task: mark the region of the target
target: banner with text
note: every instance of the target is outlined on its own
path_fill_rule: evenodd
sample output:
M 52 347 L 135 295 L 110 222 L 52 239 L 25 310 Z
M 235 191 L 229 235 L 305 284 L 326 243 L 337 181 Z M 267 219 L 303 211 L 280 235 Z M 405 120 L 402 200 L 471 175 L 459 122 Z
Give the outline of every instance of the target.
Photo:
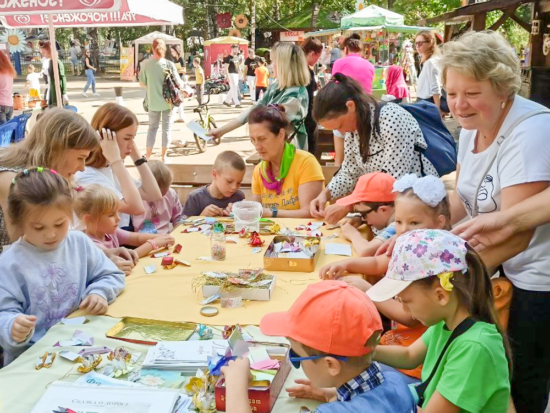
M 32 14 L 55 13 L 78 12 L 107 12 L 119 10 L 121 6 L 121 0 L 0 0 L 0 14 L 4 16 L 7 15 Z

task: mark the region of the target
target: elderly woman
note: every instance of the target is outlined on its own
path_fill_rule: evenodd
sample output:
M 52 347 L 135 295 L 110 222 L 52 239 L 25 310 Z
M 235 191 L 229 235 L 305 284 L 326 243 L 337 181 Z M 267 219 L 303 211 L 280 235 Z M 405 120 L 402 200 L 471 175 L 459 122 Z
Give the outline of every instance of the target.
M 481 214 L 489 217 L 499 211 L 507 211 L 521 201 L 547 189 L 550 181 L 550 146 L 548 142 L 547 126 L 550 121 L 550 113 L 542 106 L 517 95 L 521 85 L 520 62 L 511 46 L 495 32 L 473 32 L 445 45 L 443 58 L 440 62 L 443 83 L 448 95 L 449 109 L 463 128 L 460 136 L 456 190 L 451 196 L 452 218 L 455 222 Z M 519 238 L 513 237 L 496 246 L 482 252 L 483 259 L 490 268 L 502 265 L 504 274 L 513 284 L 513 293 L 507 330 L 512 347 L 513 365 L 512 394 L 518 413 L 543 413 L 547 405 L 550 376 L 550 340 L 540 339 L 539 334 L 550 326 L 550 223 L 524 233 Z M 525 250 L 517 255 L 518 240 Z
M 271 50 L 271 59 L 273 63 L 273 69 L 276 80 L 271 84 L 258 104 L 263 105 L 275 104 L 284 106 L 286 114 L 291 122 L 293 131 L 291 135 L 300 149 L 307 150 L 307 134 L 305 126 L 305 121 L 308 111 L 308 93 L 306 88 L 310 82 L 310 75 L 305 55 L 299 46 L 291 43 L 277 43 Z M 234 120 L 221 127 L 209 131 L 215 141 L 219 142 L 222 136 L 246 123 L 252 108 L 243 112 Z
M 263 217 L 310 218 L 309 204 L 322 191 L 324 184 L 324 176 L 321 166 L 313 155 L 307 152 L 297 149 L 291 144 L 287 142 L 290 123 L 283 106 L 275 105 L 257 107 L 251 111 L 248 119 L 250 127 L 250 138 L 262 160 L 256 167 L 253 174 L 252 185 L 253 200 L 263 203 Z

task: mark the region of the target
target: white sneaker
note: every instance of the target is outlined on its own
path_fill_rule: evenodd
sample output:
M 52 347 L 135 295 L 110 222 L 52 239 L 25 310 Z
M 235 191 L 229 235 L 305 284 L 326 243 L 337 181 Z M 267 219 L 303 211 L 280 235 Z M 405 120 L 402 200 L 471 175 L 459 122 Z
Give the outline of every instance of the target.
M 88 97 L 87 93 L 83 92 L 82 94 L 81 92 L 81 95 L 87 98 Z
M 98 93 L 93 93 L 93 96 L 99 97 L 101 95 Z

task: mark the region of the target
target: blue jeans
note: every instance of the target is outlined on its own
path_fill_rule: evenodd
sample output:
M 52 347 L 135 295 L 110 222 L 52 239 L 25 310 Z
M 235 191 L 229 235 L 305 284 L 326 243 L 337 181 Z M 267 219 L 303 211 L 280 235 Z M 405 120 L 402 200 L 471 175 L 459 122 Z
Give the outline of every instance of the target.
M 153 148 L 155 144 L 156 136 L 161 118 L 162 116 L 162 147 L 167 148 L 170 142 L 171 138 L 172 124 L 171 120 L 172 112 L 171 110 L 162 111 L 153 111 L 149 110 L 149 128 L 148 130 L 146 148 Z
M 91 69 L 86 69 L 85 72 L 87 77 L 87 81 L 86 85 L 84 89 L 84 92 L 85 94 L 90 86 L 91 85 L 93 93 L 96 93 L 96 89 L 95 87 L 96 83 L 95 80 L 94 71 Z
M 13 106 L 0 106 L 0 125 L 5 123 L 11 119 L 13 115 Z

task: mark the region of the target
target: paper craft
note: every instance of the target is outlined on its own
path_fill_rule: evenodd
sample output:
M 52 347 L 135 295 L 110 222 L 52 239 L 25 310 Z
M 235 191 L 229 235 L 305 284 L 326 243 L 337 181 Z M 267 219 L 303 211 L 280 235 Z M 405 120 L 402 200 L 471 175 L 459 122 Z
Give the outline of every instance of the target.
M 347 244 L 337 243 L 328 243 L 326 244 L 325 245 L 325 254 L 327 255 L 331 255 L 346 256 L 351 257 L 352 255 L 351 245 Z
M 173 253 L 180 253 L 182 249 L 182 245 L 181 244 L 177 244 L 174 248 Z
M 204 222 L 209 224 L 213 224 L 214 223 L 218 220 L 217 219 L 213 217 L 205 217 Z
M 59 354 L 59 356 L 68 360 L 72 362 L 79 361 L 79 360 L 81 357 L 81 355 L 77 353 L 70 351 L 60 351 Z
M 262 250 L 262 248 L 260 247 L 256 247 L 252 248 L 251 252 L 254 254 L 260 253 Z
M 67 325 L 81 325 L 88 321 L 86 317 L 84 316 L 80 316 L 82 317 L 69 318 L 65 318 L 61 319 L 61 323 Z
M 257 370 L 261 370 L 278 369 L 280 365 L 279 361 L 270 359 L 269 360 L 265 360 L 260 362 L 252 363 L 251 365 L 251 369 Z
M 171 253 L 167 251 L 165 252 L 157 253 L 152 255 L 153 258 L 163 258 L 169 256 Z
M 53 345 L 55 347 L 82 346 L 92 346 L 94 342 L 94 338 L 86 333 L 80 330 L 76 330 L 73 335 L 72 339 L 68 340 L 60 341 Z
M 240 326 L 237 325 L 233 330 L 230 335 L 228 339 L 228 344 L 232 351 L 239 340 L 244 341 Z
M 215 301 L 221 297 L 220 294 L 215 294 L 207 298 L 200 302 L 201 305 L 207 305 Z
M 111 352 L 112 350 L 107 347 L 103 346 L 104 347 L 93 347 L 81 350 L 78 354 L 83 357 L 86 356 L 94 354 L 106 354 Z
M 94 370 L 79 377 L 74 383 L 81 383 L 91 385 L 95 387 L 108 386 L 113 386 L 136 387 L 143 387 L 143 385 L 131 382 L 125 380 L 121 380 L 109 377 L 102 374 L 96 373 Z
M 249 358 L 252 364 L 253 363 L 257 363 L 265 361 L 271 361 L 271 359 L 265 347 L 251 347 L 249 351 Z
M 43 356 L 37 358 L 35 365 L 35 370 L 39 370 L 43 368 L 50 368 L 53 363 L 56 357 L 57 353 L 53 352 L 45 352 Z
M 166 256 L 162 258 L 161 265 L 164 266 L 168 266 L 173 264 L 174 263 L 174 259 L 175 258 Z
M 201 138 L 206 141 L 210 141 L 212 138 L 211 136 L 206 133 L 208 133 L 196 120 L 192 120 L 192 121 L 186 123 L 187 128 L 189 129 L 195 134 Z
M 226 237 L 226 242 L 229 243 L 233 243 L 238 244 L 238 239 L 234 237 Z
M 146 274 L 151 274 L 155 272 L 156 272 L 157 268 L 155 264 L 151 264 L 149 265 L 144 267 L 144 270 Z

